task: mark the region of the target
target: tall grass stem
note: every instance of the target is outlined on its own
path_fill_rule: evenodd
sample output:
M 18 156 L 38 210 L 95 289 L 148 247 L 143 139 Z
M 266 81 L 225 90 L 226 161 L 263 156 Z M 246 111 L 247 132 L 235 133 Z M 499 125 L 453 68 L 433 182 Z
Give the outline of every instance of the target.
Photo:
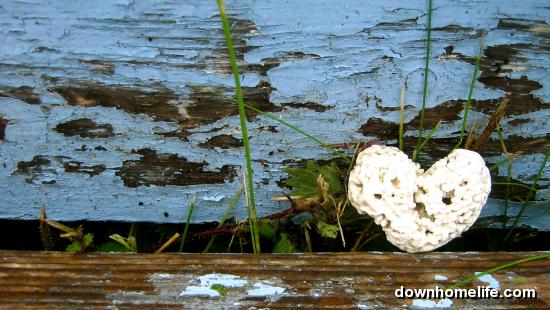
M 256 231 L 256 219 L 254 215 L 256 213 L 256 209 L 253 182 L 253 172 L 251 160 L 251 155 L 247 129 L 247 122 L 244 104 L 243 93 L 240 82 L 240 77 L 239 73 L 229 25 L 225 9 L 225 4 L 223 0 L 217 0 L 218 7 L 221 19 L 230 62 L 234 78 L 235 85 L 236 99 L 238 106 L 242 136 L 245 154 L 246 166 L 248 177 L 248 184 L 243 186 L 248 187 L 248 193 L 247 210 L 249 210 L 248 215 L 251 222 L 251 231 Z M 259 244 L 255 248 L 255 252 L 259 252 Z
M 537 185 L 540 178 L 546 166 L 546 164 L 550 155 L 550 147 L 549 147 L 542 162 L 536 175 L 535 176 L 532 187 L 528 192 L 525 198 L 525 200 L 520 210 L 517 215 L 514 219 L 511 226 L 503 240 L 503 244 L 506 244 L 507 241 L 511 236 L 514 230 L 518 224 L 522 216 L 528 205 L 530 200 L 537 190 Z
M 454 149 L 459 148 L 462 143 L 464 135 L 466 128 L 468 117 L 471 105 L 472 97 L 475 85 L 475 81 L 477 80 L 477 75 L 479 71 L 480 63 L 481 58 L 483 50 L 483 42 L 484 41 L 480 40 L 479 48 L 474 71 L 469 90 L 468 98 L 466 104 L 463 119 L 461 130 L 458 143 L 455 145 Z
M 423 89 L 422 108 L 420 112 L 419 135 L 417 142 L 417 153 L 422 141 L 424 125 L 424 117 L 428 92 L 429 65 L 430 58 L 431 40 L 431 33 L 432 11 L 432 0 L 428 0 L 427 28 L 426 49 L 425 69 L 424 78 Z
M 508 268 L 513 267 L 520 264 L 537 260 L 545 259 L 550 258 L 550 254 L 543 254 L 541 255 L 533 256 L 521 259 L 506 263 L 477 274 L 471 277 L 467 278 L 452 285 L 445 289 L 451 289 L 470 283 L 483 276 L 489 274 Z
M 404 123 L 404 104 L 406 88 L 405 84 L 403 84 L 401 88 L 400 99 L 400 108 L 399 129 L 399 136 L 398 138 L 399 148 L 402 152 L 403 148 L 403 143 Z
M 188 231 L 193 212 L 194 210 L 196 197 L 194 195 L 190 203 L 188 211 L 185 225 L 183 235 L 182 233 L 179 251 L 181 253 L 183 250 Z

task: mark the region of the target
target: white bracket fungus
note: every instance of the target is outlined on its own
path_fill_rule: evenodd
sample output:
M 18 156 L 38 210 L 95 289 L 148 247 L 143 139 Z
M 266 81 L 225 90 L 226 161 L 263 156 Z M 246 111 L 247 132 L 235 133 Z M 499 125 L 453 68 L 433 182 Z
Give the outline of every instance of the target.
M 396 147 L 374 145 L 361 152 L 357 157 L 356 164 L 349 177 L 348 192 L 349 200 L 360 214 L 368 213 L 381 226 L 390 242 L 402 250 L 409 252 L 423 252 L 433 250 L 447 243 L 469 228 L 476 220 L 488 197 L 491 187 L 490 173 L 479 153 L 463 149 L 456 149 L 446 157 L 438 161 L 425 172 Z

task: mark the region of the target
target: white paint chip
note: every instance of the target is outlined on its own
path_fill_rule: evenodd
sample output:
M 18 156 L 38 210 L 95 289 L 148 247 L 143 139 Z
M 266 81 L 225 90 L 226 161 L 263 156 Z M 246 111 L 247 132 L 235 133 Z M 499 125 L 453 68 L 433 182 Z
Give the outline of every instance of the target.
M 485 275 L 484 275 L 478 278 L 479 281 L 486 283 L 488 283 L 491 288 L 496 289 L 500 289 L 500 285 L 498 280 L 497 280 L 489 274 Z M 481 273 L 482 272 L 476 272 L 475 274 L 477 275 Z
M 416 308 L 448 308 L 452 306 L 453 302 L 452 300 L 448 299 L 443 299 L 438 302 L 431 300 L 418 299 L 414 299 L 412 303 L 412 306 Z
M 441 308 L 448 308 L 452 306 L 453 305 L 453 301 L 449 299 L 446 298 L 441 300 L 437 303 L 436 307 Z
M 201 284 L 197 285 L 190 285 L 185 288 L 180 294 L 180 296 L 200 296 L 219 297 L 220 293 L 215 290 L 211 289 L 210 287 L 215 284 L 221 285 L 225 287 L 242 287 L 247 285 L 248 281 L 239 277 L 235 275 L 214 273 L 201 276 L 197 278 Z
M 414 299 L 412 303 L 413 308 L 414 307 L 421 308 L 432 308 L 436 307 L 436 302 L 431 300 L 415 299 Z
M 254 284 L 254 289 L 248 290 L 247 292 L 248 296 L 255 297 L 266 297 L 280 295 L 284 293 L 285 292 L 285 288 L 281 287 L 273 286 L 259 282 Z
M 202 296 L 215 297 L 219 297 L 220 293 L 214 290 L 209 287 L 199 286 L 187 286 L 184 291 L 180 292 L 180 296 Z
M 446 281 L 449 279 L 445 276 L 441 275 L 435 275 L 435 277 L 434 277 L 436 281 Z
M 159 273 L 152 275 L 149 279 L 150 281 L 166 279 L 170 279 L 174 278 L 174 275 L 172 274 L 167 274 Z
M 201 199 L 203 201 L 209 201 L 218 202 L 224 199 L 225 197 L 225 195 L 218 195 L 216 196 L 202 196 Z

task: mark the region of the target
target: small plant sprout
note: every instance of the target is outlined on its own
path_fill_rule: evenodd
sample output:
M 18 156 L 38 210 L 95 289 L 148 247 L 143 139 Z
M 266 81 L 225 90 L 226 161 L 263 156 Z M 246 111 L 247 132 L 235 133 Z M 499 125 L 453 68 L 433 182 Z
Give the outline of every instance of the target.
M 81 253 L 85 251 L 89 247 L 90 247 L 93 241 L 93 233 L 84 233 L 83 227 L 84 226 L 80 225 L 76 228 L 72 228 L 68 226 L 62 224 L 58 222 L 47 219 L 44 219 L 48 225 L 53 227 L 64 232 L 63 234 L 59 234 L 61 238 L 66 238 L 72 242 L 66 248 L 67 252 L 77 253 Z
M 130 252 L 135 253 L 137 253 L 137 246 L 136 231 L 136 227 L 135 223 L 133 223 L 130 228 L 130 230 L 127 237 L 122 237 L 121 235 L 117 234 L 113 234 L 109 236 L 109 238 L 119 243 L 120 244 Z

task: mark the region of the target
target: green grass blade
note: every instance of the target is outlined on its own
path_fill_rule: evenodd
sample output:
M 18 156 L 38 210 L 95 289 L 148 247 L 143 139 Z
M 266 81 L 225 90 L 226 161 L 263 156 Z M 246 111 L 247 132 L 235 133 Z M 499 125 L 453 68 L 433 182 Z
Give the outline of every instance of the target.
M 512 160 L 507 159 L 503 159 L 505 160 L 502 160 L 490 166 L 489 169 L 491 171 L 495 169 L 496 169 L 504 164 L 508 163 L 508 162 Z
M 312 141 L 318 144 L 324 148 L 330 151 L 337 156 L 341 158 L 349 164 L 353 163 L 347 156 L 320 140 L 303 130 L 289 123 L 282 120 L 277 117 L 272 115 L 244 102 L 244 105 L 246 109 L 253 111 L 259 114 L 283 125 L 303 135 Z M 211 93 L 226 100 L 230 101 L 235 102 L 235 99 L 221 93 L 222 92 L 211 91 Z M 195 89 L 201 90 L 204 88 L 199 85 L 191 84 L 186 85 Z
M 295 126 L 288 123 L 278 118 L 260 110 L 252 106 L 245 103 L 245 107 L 255 112 L 280 123 L 305 136 L 328 150 L 329 150 L 339 157 L 346 161 L 349 165 L 352 163 L 351 159 L 336 150 L 329 145 L 323 142 L 311 135 Z
M 225 223 L 225 222 L 233 210 L 237 202 L 241 195 L 243 188 L 242 186 L 237 189 L 237 190 L 234 195 L 225 211 L 223 216 L 218 225 L 217 228 L 221 228 Z M 216 238 L 214 234 L 210 239 L 207 245 L 203 251 L 203 253 L 208 253 L 212 245 Z
M 244 147 L 246 164 L 248 176 L 248 187 L 249 195 L 248 203 L 250 211 L 248 215 L 251 222 L 251 231 L 255 231 L 257 219 L 255 217 L 255 202 L 253 182 L 253 172 L 251 160 L 250 148 L 247 130 L 247 123 L 244 105 L 243 93 L 241 87 L 239 73 L 235 54 L 232 41 L 230 29 L 225 9 L 225 4 L 223 0 L 217 0 L 218 7 L 224 32 L 227 48 L 235 83 L 236 99 L 238 106 L 240 121 L 243 143 Z M 255 254 L 260 252 L 259 244 L 258 243 L 254 249 Z
M 399 148 L 402 152 L 403 148 L 403 143 L 404 123 L 404 105 L 405 93 L 406 89 L 405 84 L 404 84 L 401 89 L 400 98 L 400 109 L 399 130 L 399 134 L 398 138 L 399 144 Z
M 520 264 L 532 261 L 550 258 L 550 254 L 543 254 L 541 255 L 533 256 L 521 259 L 506 263 L 485 271 L 456 283 L 446 288 L 447 289 L 451 289 L 470 283 L 483 276 L 489 274 L 508 268 L 513 267 Z
M 546 166 L 546 164 L 550 155 L 550 147 L 549 147 L 542 162 L 536 175 L 535 176 L 532 187 L 527 194 L 524 202 L 519 212 L 515 218 L 508 232 L 503 241 L 503 244 L 506 244 L 506 242 L 511 236 L 515 228 L 519 222 L 521 218 L 529 203 L 529 201 L 536 192 L 537 185 L 540 178 Z
M 189 206 L 188 212 L 185 225 L 183 235 L 182 233 L 179 251 L 181 253 L 183 250 L 188 231 L 188 230 L 192 216 L 195 205 L 195 201 L 196 197 L 194 195 Z
M 507 174 L 506 183 L 507 181 L 505 192 L 505 199 L 503 217 L 502 229 L 505 229 L 508 221 L 508 211 L 510 199 L 510 189 L 512 173 L 512 160 L 510 154 L 509 154 L 505 145 L 504 138 L 502 133 L 502 129 L 497 125 L 497 131 L 502 150 L 506 157 L 508 164 L 507 170 Z
M 483 42 L 484 41 L 480 40 L 479 49 L 473 76 L 469 90 L 468 98 L 466 104 L 460 135 L 458 143 L 455 145 L 454 149 L 459 148 L 462 143 L 465 131 L 469 113 L 470 109 L 473 92 L 475 86 L 475 82 L 477 79 L 477 75 L 479 71 L 480 63 L 481 58 L 483 50 Z
M 243 171 L 243 186 L 245 197 L 247 211 L 249 215 L 248 219 L 249 221 L 249 228 L 251 236 L 251 241 L 253 248 L 254 253 L 260 253 L 259 244 L 259 235 L 257 227 L 257 223 L 255 211 L 252 209 L 249 203 L 249 195 L 247 185 L 246 187 L 248 177 L 247 176 L 246 171 Z
M 439 128 L 441 124 L 441 121 L 438 121 L 438 122 L 434 128 L 430 131 L 428 135 L 422 142 L 418 147 L 413 153 L 413 161 L 416 161 L 417 157 L 419 153 L 429 140 L 435 133 Z
M 494 182 L 491 184 L 496 185 L 501 185 L 512 186 L 521 187 L 527 189 L 531 191 L 536 191 L 537 189 L 531 186 L 526 185 L 524 184 L 512 182 Z
M 419 133 L 417 144 L 417 150 L 419 149 L 421 144 L 422 140 L 424 125 L 424 117 L 427 98 L 428 88 L 429 61 L 430 61 L 431 37 L 431 32 L 432 10 L 432 0 L 428 0 L 427 28 L 426 51 L 425 70 L 423 87 L 423 91 L 422 108 L 420 112 L 420 116 Z M 417 153 L 420 151 L 414 151 Z

